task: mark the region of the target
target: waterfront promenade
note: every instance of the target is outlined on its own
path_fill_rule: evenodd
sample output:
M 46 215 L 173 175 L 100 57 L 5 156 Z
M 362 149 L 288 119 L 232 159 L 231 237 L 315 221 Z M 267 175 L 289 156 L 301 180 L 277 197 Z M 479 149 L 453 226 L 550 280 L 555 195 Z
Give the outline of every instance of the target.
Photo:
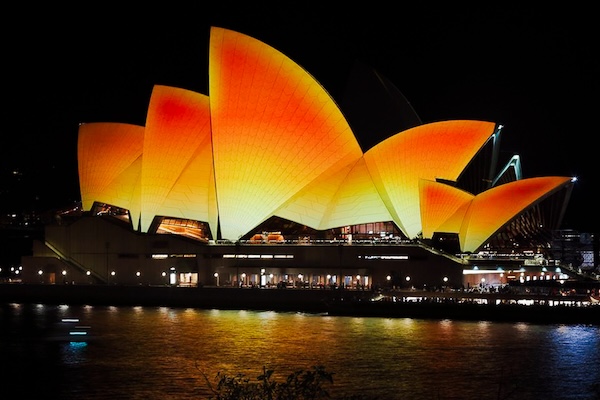
M 399 290 L 377 293 L 365 290 L 335 289 L 275 289 L 210 287 L 75 285 L 55 285 L 15 284 L 0 284 L 0 302 L 113 306 L 151 306 L 184 307 L 208 309 L 237 309 L 319 313 L 349 316 L 398 317 L 525 322 L 548 323 L 569 323 L 600 324 L 600 305 L 591 304 L 589 296 L 580 293 L 569 296 L 525 293 L 491 293 L 483 292 Z

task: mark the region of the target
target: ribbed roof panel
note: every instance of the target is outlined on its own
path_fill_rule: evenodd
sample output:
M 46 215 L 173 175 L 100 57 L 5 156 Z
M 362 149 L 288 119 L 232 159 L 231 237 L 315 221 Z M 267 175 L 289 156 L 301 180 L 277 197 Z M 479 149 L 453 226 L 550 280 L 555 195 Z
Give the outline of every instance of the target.
M 365 160 L 361 157 L 347 175 L 337 191 L 330 206 L 324 215 L 319 229 L 326 229 L 359 224 L 387 221 L 391 221 L 392 219 L 373 182 L 366 166 Z
M 90 210 L 95 201 L 106 203 L 130 210 L 132 220 L 136 223 L 140 210 L 140 200 L 139 196 L 142 152 L 145 128 L 141 126 L 119 123 L 88 123 L 79 125 L 78 138 L 78 168 L 83 210 Z
M 422 232 L 423 238 L 427 239 L 431 239 L 434 232 L 454 233 L 458 234 L 461 226 L 462 218 L 450 218 L 456 215 L 457 211 L 469 204 L 474 197 L 474 195 L 446 184 L 428 180 L 420 179 L 420 187 Z
M 275 49 L 251 37 L 221 28 L 212 28 L 209 58 L 209 88 L 217 191 L 222 237 L 235 240 L 269 217 L 284 203 L 317 177 L 334 165 L 343 166 L 360 158 L 362 152 L 346 120 L 333 100 L 317 81 L 297 64 Z
M 210 133 L 210 116 L 208 100 L 206 95 L 182 89 L 157 85 L 152 92 L 147 116 L 142 173 L 141 199 L 142 203 L 142 230 L 146 233 L 155 215 L 160 215 L 205 220 L 209 220 L 208 200 L 213 189 L 210 185 L 212 173 L 212 167 Z M 197 201 L 201 201 L 205 206 L 198 209 Z
M 516 216 L 535 204 L 556 190 L 570 183 L 571 178 L 565 177 L 539 177 L 515 181 L 498 186 L 480 194 L 474 198 L 464 219 L 460 234 L 460 239 L 462 251 L 473 252 L 486 241 L 503 226 Z
M 432 123 L 419 126 L 399 133 L 375 146 L 365 154 L 367 165 L 380 194 L 399 228 L 410 238 L 416 237 L 422 231 L 419 198 L 419 179 L 435 180 L 439 178 L 455 182 L 460 174 L 493 133 L 495 124 L 490 122 L 458 120 Z
M 322 229 L 323 219 L 334 201 L 336 194 L 345 181 L 346 176 L 352 168 L 352 163 L 343 169 L 333 168 L 320 176 L 294 195 L 275 212 L 275 215 L 310 227 L 316 229 Z

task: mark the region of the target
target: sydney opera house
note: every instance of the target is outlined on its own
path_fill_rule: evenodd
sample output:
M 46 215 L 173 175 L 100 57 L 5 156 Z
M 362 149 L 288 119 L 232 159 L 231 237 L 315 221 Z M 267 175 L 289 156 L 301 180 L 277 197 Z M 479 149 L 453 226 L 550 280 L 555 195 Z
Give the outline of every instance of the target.
M 78 283 L 202 286 L 312 287 L 439 286 L 499 285 L 515 280 L 569 278 L 548 252 L 551 231 L 559 228 L 575 180 L 565 176 L 522 177 L 519 156 L 501 160 L 500 141 L 502 126 L 492 121 L 452 120 L 423 123 L 396 87 L 372 69 L 358 65 L 349 78 L 345 98 L 335 100 L 312 75 L 281 52 L 256 39 L 228 29 L 212 27 L 209 42 L 208 94 L 162 85 L 155 86 L 150 97 L 144 126 L 118 122 L 92 122 L 80 124 L 78 138 L 78 167 L 82 204 L 70 210 L 64 210 L 45 226 L 44 239 L 34 243 L 33 256 L 23 257 L 23 281 L 41 283 Z M 388 138 L 369 148 L 362 148 L 358 138 L 383 134 Z

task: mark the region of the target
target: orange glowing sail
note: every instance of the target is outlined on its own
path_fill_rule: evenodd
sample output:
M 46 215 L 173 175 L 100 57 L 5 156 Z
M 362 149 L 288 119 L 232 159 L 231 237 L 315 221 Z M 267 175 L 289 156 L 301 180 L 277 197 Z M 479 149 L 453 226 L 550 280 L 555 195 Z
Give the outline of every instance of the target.
M 420 186 L 422 233 L 423 238 L 427 239 L 431 239 L 434 232 L 454 233 L 458 234 L 463 220 L 466 209 L 475 196 L 469 193 L 446 184 L 422 179 L 420 182 Z
M 144 127 L 129 124 L 115 123 L 88 123 L 79 125 L 78 140 L 78 168 L 83 210 L 90 210 L 94 202 L 101 202 L 121 207 L 129 210 L 133 221 L 137 221 L 140 213 L 140 180 L 142 165 L 142 152 L 144 140 Z
M 144 145 L 144 157 L 142 171 L 142 230 L 147 231 L 155 215 L 173 216 L 210 222 L 213 229 L 217 226 L 216 201 L 214 189 L 209 105 L 207 96 L 187 90 L 163 86 L 155 86 L 151 98 L 147 118 Z M 212 232 L 216 235 L 216 229 Z
M 391 221 L 391 217 L 379 195 L 369 175 L 364 159 L 360 158 L 356 163 L 349 165 L 342 171 L 336 168 L 330 173 L 326 172 L 294 196 L 276 212 L 278 216 L 321 230 L 371 222 Z
M 297 64 L 275 49 L 249 36 L 220 28 L 212 28 L 209 58 L 209 86 L 215 171 L 221 231 L 224 238 L 236 239 L 272 215 L 279 207 L 325 171 L 336 165 L 340 169 L 361 157 L 362 151 L 347 122 L 332 98 L 315 79 Z
M 496 125 L 490 122 L 458 120 L 460 121 L 446 121 L 422 125 L 402 132 L 380 143 L 365 153 L 365 157 L 369 171 L 382 198 L 398 227 L 410 238 L 416 237 L 422 229 L 421 224 L 419 185 L 420 179 L 435 180 L 439 178 L 455 181 L 470 161 L 492 135 Z
M 512 219 L 527 208 L 540 201 L 561 188 L 572 180 L 568 177 L 539 177 L 525 179 L 508 183 L 491 189 L 476 196 L 471 203 L 463 222 L 460 233 L 461 251 L 474 251 L 502 227 Z

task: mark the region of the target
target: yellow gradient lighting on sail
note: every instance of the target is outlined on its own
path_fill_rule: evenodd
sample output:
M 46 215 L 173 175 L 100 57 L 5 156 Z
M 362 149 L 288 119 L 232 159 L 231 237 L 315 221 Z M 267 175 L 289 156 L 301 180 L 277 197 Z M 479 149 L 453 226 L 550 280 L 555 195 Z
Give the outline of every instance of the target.
M 368 168 L 379 192 L 399 228 L 410 238 L 414 238 L 422 231 L 419 192 L 419 179 L 435 180 L 441 178 L 455 182 L 468 164 L 494 132 L 495 124 L 490 122 L 459 120 L 432 123 L 419 126 L 399 133 L 380 143 L 365 153 Z
M 449 218 L 455 216 L 458 210 L 462 209 L 466 211 L 466 207 L 475 196 L 463 190 L 461 190 L 447 184 L 421 179 L 420 186 L 422 233 L 424 239 L 431 239 L 434 232 L 454 233 L 459 234 L 462 220 L 462 216 L 455 219 Z M 453 224 L 449 221 L 455 221 Z
M 294 196 L 275 213 L 279 216 L 311 227 L 320 230 L 371 222 L 391 221 L 391 218 L 370 177 L 363 158 L 341 170 L 334 168 L 334 173 L 324 173 Z
M 83 210 L 90 210 L 96 201 L 118 206 L 129 210 L 133 220 L 139 216 L 140 205 L 139 192 L 139 185 L 142 163 L 142 153 L 145 129 L 141 126 L 128 124 L 103 122 L 80 124 L 78 132 L 78 171 Z
M 211 32 L 209 60 L 209 91 L 212 122 L 214 161 L 221 230 L 223 238 L 236 239 L 270 216 L 291 197 L 333 165 L 342 168 L 363 154 L 347 122 L 331 97 L 314 78 L 293 61 L 275 49 L 251 37 L 229 30 L 212 27 Z
M 545 198 L 572 180 L 568 177 L 539 177 L 514 181 L 485 191 L 474 198 L 465 217 L 460 233 L 461 251 L 474 251 L 491 236 L 522 211 Z
M 143 152 L 144 158 L 142 169 L 142 230 L 147 231 L 155 215 L 185 217 L 186 215 L 199 217 L 194 219 L 207 220 L 208 212 L 192 213 L 188 207 L 193 207 L 193 201 L 202 199 L 205 205 L 209 195 L 203 196 L 203 191 L 209 190 L 208 186 L 211 181 L 212 169 L 210 134 L 210 118 L 208 96 L 183 89 L 157 85 L 152 92 L 147 117 Z M 186 205 L 184 200 L 187 195 L 191 196 Z
M 353 166 L 336 192 L 330 206 L 324 214 L 320 229 L 324 229 L 368 223 L 372 223 L 393 220 L 378 192 L 372 180 L 366 165 L 364 158 L 360 158 Z

